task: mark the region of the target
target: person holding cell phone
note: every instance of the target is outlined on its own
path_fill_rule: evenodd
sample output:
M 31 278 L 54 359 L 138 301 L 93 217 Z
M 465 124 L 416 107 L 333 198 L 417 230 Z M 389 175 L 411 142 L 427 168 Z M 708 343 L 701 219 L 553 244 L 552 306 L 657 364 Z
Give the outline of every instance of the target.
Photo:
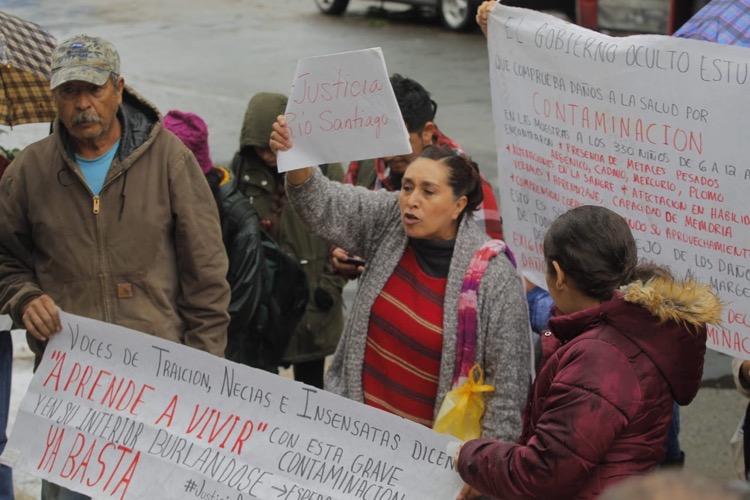
M 334 245 L 351 250 L 351 255 L 361 256 L 366 263 L 346 325 L 325 380 L 324 389 L 431 427 L 444 397 L 453 382 L 457 344 L 459 296 L 467 268 L 475 253 L 489 238 L 470 216 L 482 200 L 482 182 L 476 166 L 447 148 L 428 146 L 405 170 L 399 191 L 390 192 L 331 182 L 314 167 L 287 172 L 287 196 L 311 231 Z M 485 397 L 486 409 L 482 421 L 482 436 L 514 440 L 521 428 L 521 414 L 532 374 L 530 326 L 521 278 L 508 257 L 500 254 L 490 260 L 478 288 L 475 362 L 484 370 L 485 382 L 496 389 Z M 275 150 L 287 150 L 293 146 L 283 116 L 277 117 L 269 146 Z

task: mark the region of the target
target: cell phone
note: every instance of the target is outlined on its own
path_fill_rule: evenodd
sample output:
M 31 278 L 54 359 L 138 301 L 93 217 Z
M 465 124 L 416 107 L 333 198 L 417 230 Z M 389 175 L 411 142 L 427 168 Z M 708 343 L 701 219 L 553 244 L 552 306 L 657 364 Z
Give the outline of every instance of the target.
M 365 260 L 355 257 L 350 257 L 343 261 L 343 263 L 356 265 L 357 266 L 364 266 L 365 264 Z

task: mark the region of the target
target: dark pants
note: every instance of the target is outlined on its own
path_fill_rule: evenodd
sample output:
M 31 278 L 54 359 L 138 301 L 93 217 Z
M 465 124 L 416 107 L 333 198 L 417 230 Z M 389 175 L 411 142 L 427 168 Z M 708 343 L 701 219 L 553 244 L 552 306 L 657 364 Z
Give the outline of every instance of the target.
M 314 387 L 321 389 L 323 388 L 325 358 L 306 362 L 296 363 L 293 364 L 294 377 L 295 381 L 301 382 Z
M 677 403 L 673 403 L 673 418 L 668 433 L 666 444 L 666 454 L 664 460 L 661 465 L 663 467 L 683 467 L 685 458 L 684 452 L 681 449 L 679 441 L 680 421 L 679 405 Z
M 13 352 L 12 339 L 9 331 L 0 331 L 0 455 L 4 451 L 7 441 L 6 431 L 10 406 L 12 367 Z M 12 471 L 10 467 L 0 465 L 0 500 L 14 500 L 14 495 L 12 477 Z

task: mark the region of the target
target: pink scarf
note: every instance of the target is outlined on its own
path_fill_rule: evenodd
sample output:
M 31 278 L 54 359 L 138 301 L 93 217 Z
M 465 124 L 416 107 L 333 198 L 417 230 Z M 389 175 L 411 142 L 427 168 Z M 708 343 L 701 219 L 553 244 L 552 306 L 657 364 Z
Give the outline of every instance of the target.
M 499 253 L 504 252 L 515 268 L 517 266 L 515 258 L 512 252 L 502 240 L 490 240 L 476 251 L 466 271 L 463 282 L 458 304 L 458 324 L 457 357 L 453 382 L 453 386 L 457 387 L 460 377 L 468 377 L 470 371 L 475 362 L 476 333 L 477 325 L 477 295 L 481 279 L 491 259 Z

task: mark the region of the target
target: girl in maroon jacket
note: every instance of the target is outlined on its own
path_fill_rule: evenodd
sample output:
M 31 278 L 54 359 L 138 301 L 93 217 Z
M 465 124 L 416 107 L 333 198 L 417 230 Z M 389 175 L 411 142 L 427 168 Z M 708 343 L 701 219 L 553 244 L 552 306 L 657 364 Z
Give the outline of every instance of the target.
M 555 303 L 549 329 L 542 337 L 542 364 L 525 410 L 523 432 L 514 444 L 488 439 L 471 440 L 462 446 L 457 461 L 458 470 L 467 485 L 458 498 L 474 498 L 478 493 L 504 499 L 580 499 L 597 497 L 605 488 L 629 476 L 649 472 L 664 458 L 666 434 L 672 417 L 672 400 L 686 406 L 695 396 L 700 384 L 705 353 L 706 323 L 719 323 L 722 304 L 709 287 L 690 281 L 678 282 L 666 269 L 650 265 L 638 265 L 636 244 L 626 221 L 611 210 L 597 206 L 582 206 L 564 213 L 551 226 L 543 240 L 549 291 Z

